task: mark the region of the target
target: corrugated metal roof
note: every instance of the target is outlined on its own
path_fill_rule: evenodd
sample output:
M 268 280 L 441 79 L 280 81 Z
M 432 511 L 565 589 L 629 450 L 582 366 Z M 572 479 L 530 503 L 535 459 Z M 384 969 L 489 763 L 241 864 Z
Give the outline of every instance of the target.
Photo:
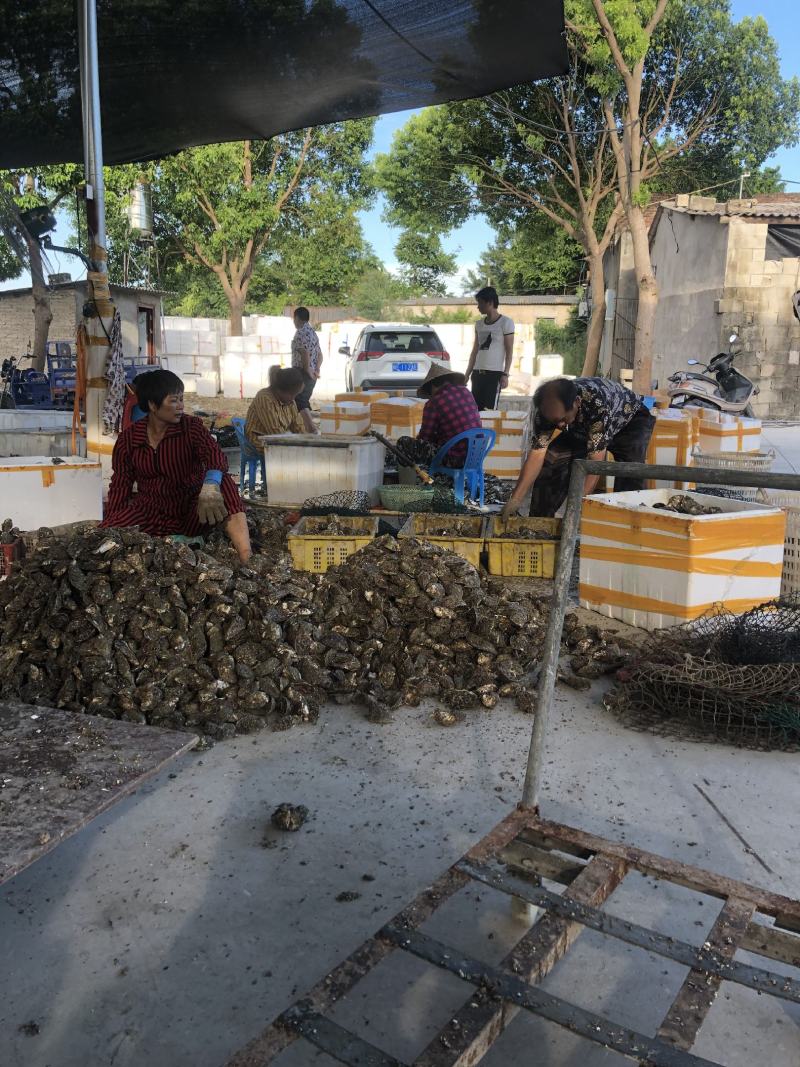
M 800 194 L 792 193 L 779 193 L 777 194 L 765 194 L 754 198 L 717 202 L 712 197 L 690 196 L 681 196 L 663 201 L 659 206 L 664 209 L 692 215 L 702 215 L 722 217 L 759 217 L 768 218 L 783 217 L 800 219 Z

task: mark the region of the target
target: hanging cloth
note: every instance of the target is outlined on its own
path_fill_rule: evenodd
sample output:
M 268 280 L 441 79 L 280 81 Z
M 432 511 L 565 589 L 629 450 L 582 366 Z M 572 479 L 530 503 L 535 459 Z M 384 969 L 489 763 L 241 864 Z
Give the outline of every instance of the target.
M 123 416 L 127 394 L 122 342 L 120 313 L 116 309 L 111 327 L 109 356 L 105 376 L 109 383 L 106 399 L 103 408 L 102 416 L 105 434 L 110 436 L 119 433 L 122 428 Z

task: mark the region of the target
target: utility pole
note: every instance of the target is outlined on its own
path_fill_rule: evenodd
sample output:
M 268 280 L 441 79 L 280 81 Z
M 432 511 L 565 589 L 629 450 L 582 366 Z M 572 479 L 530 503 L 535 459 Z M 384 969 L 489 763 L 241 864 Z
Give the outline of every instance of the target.
M 100 99 L 96 0 L 78 0 L 78 16 L 80 71 L 86 187 L 86 210 L 91 265 L 87 282 L 91 314 L 85 315 L 88 339 L 86 400 L 87 456 L 101 462 L 106 477 L 109 473 L 114 439 L 103 434 L 102 413 L 108 383 L 105 376 L 110 346 L 109 336 L 114 313 L 108 282 L 102 134 Z

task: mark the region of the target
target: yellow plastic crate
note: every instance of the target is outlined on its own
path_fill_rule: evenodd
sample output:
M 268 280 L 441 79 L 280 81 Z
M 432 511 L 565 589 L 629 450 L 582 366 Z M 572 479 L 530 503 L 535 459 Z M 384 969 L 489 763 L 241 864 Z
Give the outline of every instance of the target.
M 408 518 L 398 533 L 398 537 L 412 537 L 432 543 L 460 555 L 477 568 L 480 563 L 480 556 L 484 546 L 484 519 L 480 516 L 473 516 L 427 513 L 415 513 Z M 432 535 L 429 531 L 443 525 L 452 525 L 460 531 L 457 535 L 449 536 Z
M 288 536 L 288 547 L 292 557 L 294 569 L 318 573 L 324 573 L 332 567 L 342 564 L 352 555 L 369 544 L 377 536 L 379 519 L 371 517 L 342 517 L 342 522 L 363 531 L 363 535 L 355 536 L 351 535 L 341 536 L 309 532 L 316 524 L 336 517 L 331 516 L 321 520 L 319 517 L 305 516 L 293 527 Z
M 488 569 L 490 574 L 508 577 L 532 577 L 551 578 L 554 574 L 561 530 L 561 520 L 552 518 L 511 516 L 505 520 L 496 515 L 489 520 L 486 535 L 488 554 Z M 533 530 L 552 535 L 553 540 L 516 538 L 501 535 L 510 534 L 522 530 Z

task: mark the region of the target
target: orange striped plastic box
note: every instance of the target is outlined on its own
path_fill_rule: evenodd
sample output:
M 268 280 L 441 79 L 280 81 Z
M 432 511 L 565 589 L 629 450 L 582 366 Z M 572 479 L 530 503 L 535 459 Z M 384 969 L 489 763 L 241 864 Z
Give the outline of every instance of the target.
M 650 630 L 671 626 L 699 617 L 718 603 L 733 612 L 741 612 L 780 595 L 786 514 L 769 506 L 691 493 L 692 498 L 723 509 L 719 515 L 687 516 L 653 508 L 654 503 L 666 503 L 675 489 L 658 489 L 590 497 L 584 500 L 580 536 L 580 603 L 598 613 Z

